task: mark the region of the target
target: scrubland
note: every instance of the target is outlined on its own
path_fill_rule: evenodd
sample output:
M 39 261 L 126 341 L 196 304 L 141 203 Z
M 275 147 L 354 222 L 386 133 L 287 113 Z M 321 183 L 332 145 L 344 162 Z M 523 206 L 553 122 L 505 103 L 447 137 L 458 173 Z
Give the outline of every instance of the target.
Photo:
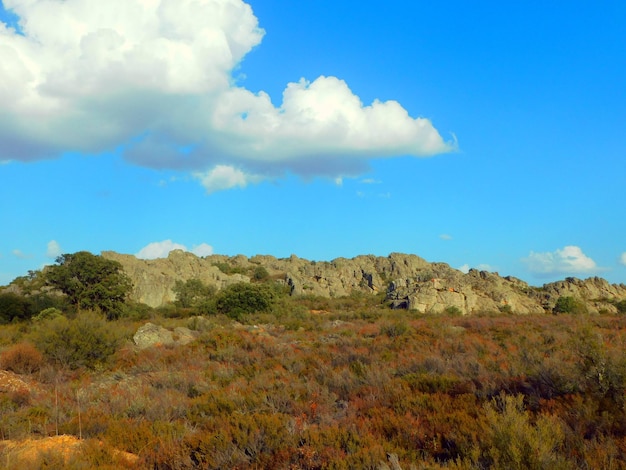
M 0 365 L 5 372 L 0 384 L 0 437 L 5 440 L 0 461 L 8 468 L 275 469 L 527 469 L 626 469 L 625 379 L 626 316 L 575 314 L 520 315 L 487 313 L 472 316 L 422 315 L 387 308 L 380 297 L 356 295 L 338 299 L 282 297 L 265 313 L 237 315 L 237 319 L 217 313 L 199 316 L 194 309 L 172 306 L 162 309 L 130 308 L 127 315 L 110 321 L 95 313 L 83 311 L 20 321 L 0 327 Z M 155 346 L 140 350 L 131 341 L 136 329 L 148 321 L 170 328 L 185 326 L 197 331 L 197 339 L 187 345 Z M 44 449 L 35 458 L 21 459 L 8 444 L 59 435 L 75 436 L 84 444 L 66 456 Z

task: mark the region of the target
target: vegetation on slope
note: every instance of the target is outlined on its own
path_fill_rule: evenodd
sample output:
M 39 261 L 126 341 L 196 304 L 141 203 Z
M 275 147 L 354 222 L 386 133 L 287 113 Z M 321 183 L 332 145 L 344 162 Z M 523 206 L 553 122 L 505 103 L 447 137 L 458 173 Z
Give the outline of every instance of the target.
M 0 365 L 6 372 L 0 378 L 0 432 L 3 439 L 18 440 L 70 434 L 88 443 L 67 461 L 46 453 L 26 466 L 11 453 L 15 446 L 5 445 L 2 458 L 10 468 L 105 468 L 121 450 L 138 458 L 125 460 L 124 467 L 145 469 L 225 468 L 312 469 L 392 468 L 396 461 L 401 468 L 508 469 L 626 468 L 626 357 L 626 317 L 619 315 L 594 315 L 568 308 L 576 303 L 564 301 L 559 315 L 517 315 L 506 313 L 461 316 L 453 314 L 425 315 L 387 309 L 381 297 L 359 294 L 343 298 L 289 297 L 265 277 L 242 295 L 243 287 L 216 292 L 191 283 L 189 302 L 157 309 L 125 303 L 121 316 L 110 321 L 102 310 L 89 311 L 71 303 L 58 302 L 47 315 L 14 316 L 12 322 L 0 327 Z M 170 329 L 184 325 L 197 331 L 197 339 L 189 344 L 136 349 L 132 335 L 148 320 Z

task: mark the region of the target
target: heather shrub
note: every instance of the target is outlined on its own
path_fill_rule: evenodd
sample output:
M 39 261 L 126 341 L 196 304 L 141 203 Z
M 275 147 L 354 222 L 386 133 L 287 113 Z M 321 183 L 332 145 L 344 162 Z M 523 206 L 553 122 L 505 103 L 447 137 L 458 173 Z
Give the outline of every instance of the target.
M 558 453 L 565 437 L 561 422 L 557 419 L 549 416 L 539 416 L 534 423 L 529 412 L 524 409 L 523 395 L 511 396 L 501 394 L 485 405 L 485 409 L 488 425 L 483 445 L 485 446 L 483 455 L 493 468 L 502 469 L 543 469 L 547 470 L 571 468 L 569 463 L 560 457 Z
M 27 343 L 18 343 L 3 351 L 0 355 L 0 366 L 4 369 L 20 374 L 30 374 L 39 370 L 43 362 L 43 356 L 40 351 L 31 344 Z

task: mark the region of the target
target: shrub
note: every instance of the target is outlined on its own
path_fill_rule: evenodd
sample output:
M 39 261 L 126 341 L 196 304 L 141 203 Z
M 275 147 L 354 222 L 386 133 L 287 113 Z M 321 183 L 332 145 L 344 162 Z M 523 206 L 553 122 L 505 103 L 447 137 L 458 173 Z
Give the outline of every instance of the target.
M 626 300 L 622 300 L 618 302 L 615 305 L 619 313 L 624 314 L 626 314 Z
M 270 277 L 269 273 L 266 268 L 262 266 L 259 266 L 254 269 L 252 276 L 253 281 L 262 282 L 268 280 Z
M 485 405 L 486 418 L 489 424 L 484 441 L 486 455 L 495 468 L 520 469 L 562 469 L 571 468 L 563 458 L 558 455 L 558 451 L 564 440 L 564 433 L 561 422 L 555 418 L 547 416 L 540 416 L 533 425 L 529 412 L 524 409 L 523 395 L 511 396 L 502 394 Z
M 75 318 L 71 320 L 64 317 L 59 317 L 40 322 L 36 331 L 34 341 L 39 350 L 43 352 L 44 356 L 59 365 L 73 369 L 84 367 L 93 368 L 104 362 L 116 351 L 119 341 L 117 335 L 102 317 L 92 312 L 82 312 Z
M 396 338 L 408 333 L 409 331 L 409 327 L 406 322 L 402 321 L 396 321 L 394 322 L 388 323 L 381 325 L 380 329 L 380 333 L 385 335 L 391 338 Z
M 176 304 L 184 308 L 196 307 L 215 295 L 216 290 L 215 287 L 205 285 L 200 279 L 191 279 L 184 282 L 179 280 L 176 281 L 172 290 L 176 295 Z
M 444 311 L 447 315 L 456 316 L 460 316 L 462 315 L 462 311 L 456 306 L 447 306 Z
M 5 350 L 0 355 L 0 364 L 3 369 L 12 371 L 19 374 L 30 374 L 38 370 L 41 366 L 43 362 L 43 355 L 32 344 L 26 343 L 18 343 Z
M 557 314 L 561 313 L 580 314 L 584 314 L 588 313 L 587 307 L 585 303 L 579 299 L 569 296 L 562 296 L 564 297 L 559 297 L 553 310 L 553 313 Z
M 37 322 L 45 320 L 48 320 L 63 316 L 63 312 L 55 307 L 50 307 L 40 311 L 40 313 L 33 317 L 33 320 Z
M 269 285 L 265 284 L 252 284 L 241 282 L 229 286 L 218 294 L 215 306 L 217 311 L 237 320 L 244 314 L 269 311 L 276 297 L 275 293 Z

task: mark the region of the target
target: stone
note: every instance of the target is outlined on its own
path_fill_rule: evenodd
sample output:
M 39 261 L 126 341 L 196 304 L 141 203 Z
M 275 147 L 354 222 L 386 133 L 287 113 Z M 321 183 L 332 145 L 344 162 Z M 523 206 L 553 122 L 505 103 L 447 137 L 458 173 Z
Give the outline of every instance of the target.
M 172 332 L 163 327 L 150 323 L 146 323 L 138 329 L 133 338 L 134 343 L 138 348 L 143 349 L 154 346 L 159 345 L 167 346 L 175 343 Z
M 330 298 L 347 296 L 355 292 L 375 295 L 383 292 L 392 308 L 405 308 L 424 313 L 441 313 L 448 309 L 465 314 L 502 311 L 523 314 L 551 312 L 560 296 L 571 296 L 584 300 L 590 312 L 617 312 L 614 302 L 626 298 L 626 286 L 613 284 L 596 277 L 584 280 L 570 278 L 536 288 L 512 276 L 503 277 L 496 273 L 471 269 L 466 275 L 444 263 L 431 263 L 413 254 L 392 253 L 388 256 L 361 255 L 351 259 L 337 258 L 331 261 L 311 261 L 292 255 L 288 258 L 278 258 L 267 255 L 259 255 L 249 258 L 243 255 L 234 256 L 212 255 L 201 258 L 187 252 L 174 250 L 165 259 L 143 260 L 109 251 L 101 254 L 106 258 L 118 261 L 133 283 L 131 299 L 155 308 L 177 300 L 172 290 L 176 282 L 197 279 L 219 290 L 238 282 L 251 282 L 255 268 L 264 267 L 271 279 L 289 287 L 292 296 L 310 295 Z

